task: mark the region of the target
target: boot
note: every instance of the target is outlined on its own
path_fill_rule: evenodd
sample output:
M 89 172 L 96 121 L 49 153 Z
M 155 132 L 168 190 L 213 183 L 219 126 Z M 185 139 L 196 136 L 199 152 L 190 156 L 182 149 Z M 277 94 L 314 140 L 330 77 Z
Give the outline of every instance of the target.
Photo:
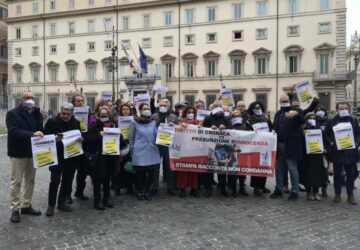
M 244 186 L 242 188 L 241 186 L 239 190 L 239 194 L 240 194 L 244 196 L 249 196 L 249 194 L 246 190 Z
M 354 198 L 354 196 L 350 196 L 349 198 L 348 196 L 347 202 L 352 205 L 357 205 L 357 203 Z
M 341 201 L 341 196 L 339 195 L 335 195 L 335 196 L 333 200 L 334 203 L 340 203 Z
M 46 216 L 50 217 L 54 215 L 54 206 L 50 206 L 47 208 L 46 215 Z
M 11 215 L 10 221 L 13 223 L 19 223 L 21 219 L 20 220 L 20 216 L 19 211 L 13 211 Z
M 101 211 L 106 209 L 104 206 L 99 203 L 95 203 L 94 206 L 95 209 L 100 210 L 101 210 Z
M 261 189 L 259 188 L 255 188 L 254 191 L 254 195 L 257 196 L 261 196 L 262 194 Z
M 283 195 L 282 191 L 281 191 L 277 189 L 273 190 L 275 191 L 270 195 L 270 198 L 274 199 L 275 198 L 282 198 L 283 196 Z
M 60 204 L 58 204 L 58 210 L 65 212 L 70 212 L 72 211 L 71 207 L 67 205 L 64 203 Z

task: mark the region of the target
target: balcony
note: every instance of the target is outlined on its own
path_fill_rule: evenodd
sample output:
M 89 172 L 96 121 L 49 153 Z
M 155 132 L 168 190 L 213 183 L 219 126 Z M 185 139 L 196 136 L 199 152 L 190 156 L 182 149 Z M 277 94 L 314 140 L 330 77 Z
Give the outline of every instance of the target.
M 323 74 L 318 71 L 314 71 L 316 72 L 313 72 L 313 80 L 314 82 L 329 81 L 347 81 L 351 80 L 351 76 L 348 72 L 344 71 L 334 71 L 330 72 L 327 74 Z

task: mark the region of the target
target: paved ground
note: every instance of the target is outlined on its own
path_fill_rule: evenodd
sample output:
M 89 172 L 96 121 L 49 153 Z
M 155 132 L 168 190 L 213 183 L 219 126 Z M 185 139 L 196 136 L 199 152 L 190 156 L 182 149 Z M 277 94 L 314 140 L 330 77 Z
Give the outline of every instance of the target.
M 305 200 L 304 195 L 296 202 L 289 202 L 285 200 L 271 200 L 267 197 L 233 198 L 224 198 L 216 196 L 210 199 L 204 199 L 169 197 L 163 191 L 150 202 L 141 202 L 132 197 L 125 195 L 116 198 L 114 209 L 101 212 L 92 209 L 92 202 L 75 202 L 72 213 L 68 214 L 57 211 L 55 216 L 49 219 L 45 216 L 37 217 L 23 216 L 21 224 L 10 224 L 9 219 L 9 160 L 6 155 L 6 138 L 0 138 L 0 160 L 1 164 L 0 181 L 0 249 L 162 249 L 322 249 L 360 249 L 360 206 L 354 207 L 344 202 L 337 205 L 333 204 L 330 198 L 321 202 L 309 202 Z M 47 201 L 47 192 L 49 181 L 49 171 L 45 169 L 38 170 L 33 205 L 45 212 Z M 360 195 L 356 194 L 356 199 L 360 201 Z M 273 179 L 269 186 L 273 189 Z M 329 191 L 332 197 L 332 187 Z M 87 194 L 92 194 L 88 188 Z

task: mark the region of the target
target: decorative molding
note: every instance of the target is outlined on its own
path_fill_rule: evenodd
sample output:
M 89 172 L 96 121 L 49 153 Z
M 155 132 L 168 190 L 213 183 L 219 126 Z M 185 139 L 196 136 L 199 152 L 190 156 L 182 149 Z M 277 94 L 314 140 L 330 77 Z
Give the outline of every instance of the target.
M 97 61 L 94 60 L 89 58 L 90 59 L 88 59 L 85 61 L 83 62 L 86 64 L 97 64 Z
M 231 57 L 246 57 L 247 53 L 245 51 L 237 49 L 238 50 L 234 50 L 230 52 L 229 52 L 228 56 Z
M 265 56 L 269 57 L 271 55 L 272 51 L 262 47 L 252 52 L 253 55 L 257 57 L 260 56 Z
M 205 94 L 219 94 L 220 90 L 221 89 L 205 89 L 201 91 Z
M 316 47 L 314 49 L 317 54 L 320 53 L 325 52 L 329 52 L 333 53 L 336 48 L 336 46 L 330 44 L 325 42 L 326 43 L 323 43 Z
M 167 54 L 163 55 L 161 58 L 160 56 L 160 60 L 161 60 L 163 64 L 166 63 L 174 63 L 176 59 L 176 57 L 169 54 Z
M 75 65 L 75 66 L 79 64 L 74 60 L 70 59 L 66 61 L 65 60 L 65 65 L 69 66 L 74 65 Z
M 203 53 L 203 58 L 208 60 L 209 59 L 218 59 L 220 56 L 221 55 L 217 53 L 212 51 L 210 51 L 208 52 L 204 54 Z
M 198 90 L 182 90 L 181 93 L 184 94 L 196 94 L 200 91 Z
M 269 92 L 273 89 L 272 88 L 260 87 L 258 88 L 252 88 L 251 90 L 256 93 L 263 92 Z

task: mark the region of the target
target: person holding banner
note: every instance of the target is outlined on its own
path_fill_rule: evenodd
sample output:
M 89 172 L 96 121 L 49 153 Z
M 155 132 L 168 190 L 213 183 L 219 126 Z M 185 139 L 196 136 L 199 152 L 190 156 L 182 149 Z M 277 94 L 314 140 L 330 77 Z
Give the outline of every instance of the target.
M 44 129 L 44 133 L 48 135 L 55 134 L 57 143 L 56 143 L 59 165 L 49 167 L 51 174 L 51 179 L 49 187 L 48 200 L 48 207 L 46 213 L 47 216 L 53 216 L 56 203 L 56 199 L 58 204 L 57 208 L 62 211 L 66 212 L 70 212 L 73 210 L 65 203 L 66 197 L 70 195 L 73 181 L 79 158 L 78 156 L 72 157 L 65 159 L 64 154 L 64 146 L 62 142 L 64 133 L 73 130 L 78 130 L 80 134 L 80 122 L 73 117 L 74 106 L 70 103 L 64 103 L 61 108 L 59 115 L 48 120 L 45 125 Z M 76 142 L 82 143 L 83 139 L 81 136 L 76 139 Z M 60 186 L 60 190 L 58 195 L 59 184 Z
M 204 119 L 203 126 L 207 128 L 211 128 L 215 130 L 220 129 L 218 130 L 230 129 L 232 128 L 231 123 L 229 119 L 225 117 L 223 109 L 222 110 L 220 101 L 216 101 L 212 104 L 212 108 L 210 116 L 209 116 Z M 211 197 L 212 193 L 213 174 L 211 173 L 208 173 L 204 174 L 204 182 L 205 192 L 204 196 L 207 198 Z M 225 174 L 219 174 L 217 175 L 218 179 L 218 185 L 221 191 L 221 195 L 225 197 L 229 197 L 230 196 L 227 190 L 227 175 Z
M 353 192 L 357 169 L 357 162 L 359 161 L 358 148 L 360 144 L 360 130 L 358 121 L 349 115 L 350 105 L 346 102 L 338 102 L 336 106 L 337 115 L 330 121 L 328 123 L 325 129 L 325 134 L 330 140 L 332 152 L 331 159 L 334 165 L 334 182 L 335 196 L 333 200 L 336 203 L 341 202 L 341 193 L 342 171 L 345 170 L 346 176 L 346 189 L 348 198 L 347 200 L 350 205 L 358 205 L 354 198 Z
M 267 132 L 271 132 L 272 130 L 272 124 L 269 118 L 266 114 L 265 111 L 265 106 L 260 102 L 256 101 L 250 104 L 247 112 L 248 116 L 247 122 L 246 122 L 248 130 L 258 132 L 258 131 Z M 270 193 L 270 191 L 266 186 L 265 187 L 267 178 L 263 177 L 251 176 L 250 186 L 254 188 L 254 195 L 259 196 L 263 194 L 261 193 Z
M 199 174 L 195 172 L 177 172 L 177 186 L 180 190 L 180 194 L 179 194 L 182 198 L 186 197 L 186 188 L 191 188 L 190 195 L 194 197 L 200 197 L 200 195 L 198 191 L 198 184 Z M 183 127 L 187 127 L 189 125 L 194 125 L 198 126 L 198 122 L 196 119 L 196 110 L 195 108 L 191 106 L 187 106 L 184 110 L 182 115 L 181 124 Z
M 39 108 L 35 107 L 34 94 L 31 92 L 24 92 L 21 97 L 21 104 L 15 108 L 7 112 L 6 117 L 6 125 L 8 130 L 7 153 L 11 161 L 11 175 L 10 198 L 10 204 L 11 214 L 10 221 L 13 223 L 18 223 L 21 221 L 19 210 L 24 214 L 39 216 L 41 212 L 33 208 L 31 202 L 34 188 L 36 171 L 33 166 L 31 142 L 31 137 L 43 137 L 43 119 Z M 22 200 L 22 207 L 20 210 L 21 202 L 20 198 L 21 192 L 21 186 L 24 182 L 24 190 Z
M 326 169 L 324 165 L 324 155 L 329 144 L 320 127 L 316 120 L 316 114 L 312 112 L 305 115 L 304 135 L 303 139 L 305 147 L 305 153 L 304 158 L 301 162 L 302 174 L 303 178 L 300 177 L 301 183 L 305 186 L 307 194 L 307 199 L 311 201 L 320 201 L 321 197 L 319 194 L 319 188 L 324 186 L 327 181 L 327 173 Z
M 176 173 L 170 170 L 170 165 L 169 150 L 168 146 L 159 145 L 159 150 L 162 161 L 164 173 L 164 177 L 167 183 L 167 191 L 169 195 L 175 195 L 176 181 Z M 161 99 L 159 103 L 159 112 L 152 115 L 151 117 L 156 123 L 156 128 L 162 123 L 172 125 L 178 124 L 178 120 L 177 116 L 171 113 L 170 107 L 170 103 L 165 99 Z M 159 169 L 155 169 L 155 175 L 153 191 L 154 195 L 157 192 L 159 184 Z
M 139 106 L 140 115 L 132 121 L 131 126 L 130 138 L 129 143 L 132 156 L 132 163 L 133 167 L 136 172 L 136 180 L 137 198 L 140 200 L 151 200 L 152 198 L 151 189 L 154 183 L 155 172 L 159 173 L 160 161 L 160 154 L 158 146 L 154 143 L 156 142 L 157 130 L 156 122 L 152 119 L 149 105 L 142 102 Z

